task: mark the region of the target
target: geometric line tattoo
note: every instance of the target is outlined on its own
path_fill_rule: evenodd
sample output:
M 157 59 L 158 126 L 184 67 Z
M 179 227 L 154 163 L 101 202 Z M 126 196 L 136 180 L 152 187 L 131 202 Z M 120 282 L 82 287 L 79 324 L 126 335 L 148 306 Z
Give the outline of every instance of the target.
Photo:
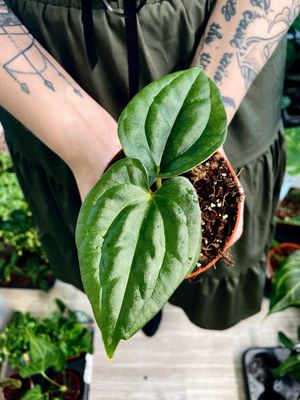
M 47 72 L 53 72 L 66 82 L 72 89 L 75 94 L 82 97 L 80 90 L 71 83 L 65 76 L 49 59 L 42 51 L 35 40 L 32 36 L 12 12 L 8 8 L 3 0 L 0 0 L 0 40 L 5 38 L 6 42 L 10 44 L 10 49 L 14 48 L 13 55 L 1 65 L 13 80 L 19 84 L 21 90 L 25 93 L 29 94 L 30 90 L 25 78 L 27 76 L 37 76 L 49 90 L 55 92 L 55 88 L 52 82 L 47 76 Z

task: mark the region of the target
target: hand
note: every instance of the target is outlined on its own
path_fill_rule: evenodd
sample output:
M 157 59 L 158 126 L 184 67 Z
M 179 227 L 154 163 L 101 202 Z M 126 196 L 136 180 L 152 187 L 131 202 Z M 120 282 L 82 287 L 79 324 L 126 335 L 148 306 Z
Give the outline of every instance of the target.
M 102 175 L 110 161 L 119 151 L 122 148 L 117 135 L 117 123 L 106 111 L 99 106 L 93 113 L 87 111 L 80 116 L 79 121 L 76 119 L 70 128 L 73 132 L 74 141 L 70 144 L 70 148 L 64 159 L 70 167 L 75 177 L 81 197 L 83 201 L 91 188 L 95 185 Z

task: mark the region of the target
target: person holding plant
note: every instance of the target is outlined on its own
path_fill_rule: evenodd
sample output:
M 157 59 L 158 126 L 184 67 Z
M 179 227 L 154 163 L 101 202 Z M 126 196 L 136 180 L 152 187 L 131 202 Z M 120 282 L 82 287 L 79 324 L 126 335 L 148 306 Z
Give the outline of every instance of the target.
M 221 266 L 207 272 L 204 279 L 193 285 L 183 282 L 171 299 L 172 303 L 181 306 L 194 323 L 205 328 L 224 329 L 260 310 L 264 279 L 264 257 L 271 235 L 272 216 L 277 202 L 284 166 L 283 143 L 280 119 L 280 101 L 284 72 L 285 48 L 285 34 L 300 10 L 300 0 L 226 0 L 142 1 L 88 0 L 0 0 L 0 105 L 0 117 L 19 180 L 39 228 L 41 240 L 53 269 L 57 277 L 82 289 L 74 237 L 76 222 L 81 202 L 103 173 L 108 163 L 120 149 L 116 121 L 132 94 L 150 82 L 172 72 L 195 66 L 201 66 L 219 87 L 226 108 L 229 130 L 224 150 L 235 169 L 241 171 L 240 179 L 246 195 L 243 235 L 241 223 L 236 235 L 237 243 L 231 248 L 235 268 Z

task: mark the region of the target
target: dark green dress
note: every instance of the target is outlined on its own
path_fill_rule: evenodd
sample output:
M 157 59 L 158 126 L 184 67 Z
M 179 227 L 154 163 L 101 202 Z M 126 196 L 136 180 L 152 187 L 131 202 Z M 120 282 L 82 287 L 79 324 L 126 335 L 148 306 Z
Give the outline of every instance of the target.
M 263 293 L 265 254 L 271 236 L 272 216 L 278 196 L 284 167 L 283 146 L 280 119 L 280 100 L 284 72 L 285 46 L 283 41 L 269 62 L 253 84 L 231 124 L 225 148 L 231 162 L 237 170 L 244 168 L 240 178 L 246 193 L 245 226 L 243 236 L 231 250 L 235 265 L 232 269 L 221 263 L 204 274 L 197 283 L 191 284 L 186 281 L 180 286 L 171 299 L 171 303 L 183 308 L 193 323 L 206 328 L 224 329 L 259 311 Z M 61 64 L 88 93 L 117 119 L 128 100 L 128 78 L 124 18 L 106 10 L 101 0 L 94 1 L 94 29 L 97 46 L 98 62 L 94 70 L 90 69 L 86 53 L 81 16 L 81 0 L 7 0 L 7 3 L 34 36 Z M 64 162 L 52 152 L 4 110 L 0 108 L 0 116 L 21 186 L 29 203 L 38 226 L 42 243 L 57 277 L 82 289 L 74 237 L 77 216 L 80 206 L 80 199 L 73 175 Z M 173 71 L 188 68 L 200 38 L 207 12 L 211 8 L 213 1 L 195 0 L 148 0 L 138 15 L 138 27 L 140 50 L 140 87 L 144 86 L 153 80 Z M 121 12 L 122 0 L 108 0 L 112 7 Z

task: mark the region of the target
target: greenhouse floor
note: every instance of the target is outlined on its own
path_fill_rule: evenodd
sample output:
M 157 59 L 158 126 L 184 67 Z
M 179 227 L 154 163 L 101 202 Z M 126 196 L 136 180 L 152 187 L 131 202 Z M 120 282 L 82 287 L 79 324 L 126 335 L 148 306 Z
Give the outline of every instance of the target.
M 261 312 L 230 329 L 222 332 L 199 329 L 191 324 L 181 309 L 169 305 L 165 306 L 162 322 L 159 330 L 153 338 L 147 338 L 140 332 L 131 339 L 121 344 L 113 360 L 109 361 L 105 355 L 98 330 L 96 332 L 94 343 L 95 347 L 94 366 L 89 399 L 94 400 L 245 400 L 241 361 L 241 356 L 244 350 L 253 346 L 274 346 L 278 344 L 276 331 L 281 330 L 295 339 L 296 328 L 299 323 L 299 310 L 291 309 L 266 317 L 268 304 L 265 300 Z M 16 309 L 42 315 L 54 308 L 54 299 L 58 297 L 64 300 L 70 307 L 84 310 L 91 313 L 89 304 L 83 294 L 69 285 L 58 281 L 49 294 L 34 290 L 0 289 L 0 295 L 6 298 L 10 305 Z

